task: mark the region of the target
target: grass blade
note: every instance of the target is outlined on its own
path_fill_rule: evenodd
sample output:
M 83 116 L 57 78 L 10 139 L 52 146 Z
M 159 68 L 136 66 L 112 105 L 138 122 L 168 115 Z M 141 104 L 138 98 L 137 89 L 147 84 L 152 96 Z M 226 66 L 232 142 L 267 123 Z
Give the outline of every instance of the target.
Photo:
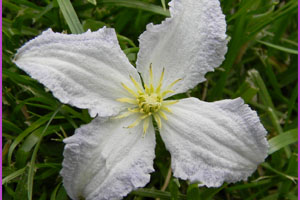
M 171 193 L 169 192 L 162 191 L 158 190 L 148 189 L 139 189 L 130 193 L 133 194 L 144 197 L 160 198 L 163 199 L 171 199 Z M 181 194 L 179 194 L 178 197 L 178 199 L 186 199 L 186 196 Z
M 35 162 L 38 150 L 45 132 L 52 121 L 60 109 L 61 107 L 61 105 L 60 105 L 53 114 L 49 120 L 38 141 L 36 145 L 32 154 L 31 161 L 29 166 L 28 179 L 28 199 L 31 200 L 32 200 L 33 183 L 35 167 Z
M 258 42 L 272 48 L 282 51 L 287 53 L 294 54 L 298 55 L 298 51 L 293 49 L 288 48 L 277 45 L 267 42 L 259 40 L 255 40 Z
M 23 168 L 18 170 L 14 172 L 2 179 L 2 185 L 6 184 L 12 180 L 20 176 L 25 172 L 26 168 L 26 167 Z
M 166 4 L 165 0 L 161 0 L 161 4 L 162 4 L 164 10 L 166 10 Z
M 262 165 L 263 167 L 272 171 L 276 174 L 283 177 L 288 179 L 292 181 L 296 184 L 296 180 L 298 180 L 298 178 L 293 176 L 291 176 L 280 171 L 279 171 L 276 169 L 272 167 L 271 167 L 269 163 L 261 163 L 261 167 Z
M 298 129 L 294 129 L 287 131 L 277 136 L 272 138 L 268 141 L 270 146 L 268 152 L 268 154 L 271 154 L 289 145 L 298 141 Z
M 169 17 L 170 15 L 169 11 L 165 10 L 161 7 L 156 5 L 151 4 L 136 0 L 103 0 L 102 2 L 105 4 L 109 4 L 126 7 L 131 8 L 139 9 L 151 12 L 165 16 Z
M 56 200 L 56 198 L 57 192 L 61 184 L 62 183 L 59 183 L 54 190 L 51 195 L 50 200 Z
M 79 34 L 84 32 L 84 30 L 81 23 L 80 22 L 78 17 L 70 1 L 71 0 L 57 0 L 58 3 L 64 17 L 70 29 L 73 34 Z
M 87 0 L 88 2 L 94 5 L 97 5 L 97 1 L 95 0 Z
M 250 70 L 248 73 L 250 77 L 250 78 L 256 86 L 260 89 L 259 92 L 263 102 L 266 106 L 271 108 L 274 109 L 274 105 L 265 84 L 258 71 L 253 69 L 254 70 Z
M 43 125 L 48 120 L 51 115 L 51 113 L 48 114 L 39 119 L 33 123 L 25 130 L 20 134 L 17 137 L 13 142 L 9 149 L 8 156 L 8 160 L 9 166 L 11 163 L 12 155 L 14 150 L 21 141 L 28 135 L 33 131 Z

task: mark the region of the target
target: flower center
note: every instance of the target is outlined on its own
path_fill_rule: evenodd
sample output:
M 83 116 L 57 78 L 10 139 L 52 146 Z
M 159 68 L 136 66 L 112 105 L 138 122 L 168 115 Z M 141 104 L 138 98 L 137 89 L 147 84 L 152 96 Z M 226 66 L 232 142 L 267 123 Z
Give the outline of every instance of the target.
M 158 112 L 161 106 L 163 100 L 161 96 L 155 93 L 151 93 L 153 94 L 142 94 L 137 98 L 139 107 L 141 112 L 145 114 L 152 114 Z
M 129 98 L 121 98 L 117 99 L 117 101 L 133 105 L 128 107 L 128 111 L 121 114 L 113 118 L 118 119 L 126 117 L 135 113 L 139 113 L 139 116 L 136 121 L 131 124 L 126 128 L 132 128 L 136 126 L 143 121 L 143 129 L 145 134 L 148 128 L 151 115 L 153 117 L 157 124 L 160 129 L 162 125 L 161 118 L 167 120 L 165 113 L 166 112 L 172 113 L 168 106 L 174 104 L 178 102 L 177 100 L 170 100 L 166 101 L 162 99 L 169 93 L 173 93 L 174 91 L 170 89 L 181 79 L 176 80 L 172 83 L 163 90 L 162 91 L 162 86 L 164 74 L 164 68 L 161 74 L 158 86 L 154 89 L 153 82 L 153 77 L 152 66 L 150 63 L 149 75 L 150 73 L 150 79 L 148 85 L 144 83 L 143 87 L 135 80 L 130 75 L 130 78 L 135 87 L 134 90 L 129 87 L 123 83 L 121 83 L 123 87 L 133 97 Z

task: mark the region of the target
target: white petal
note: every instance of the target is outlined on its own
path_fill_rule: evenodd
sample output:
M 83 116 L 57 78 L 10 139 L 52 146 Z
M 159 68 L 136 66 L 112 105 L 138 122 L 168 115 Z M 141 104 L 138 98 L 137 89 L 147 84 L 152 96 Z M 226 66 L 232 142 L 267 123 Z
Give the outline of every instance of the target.
M 17 53 L 14 61 L 18 67 L 22 69 L 35 79 L 42 83 L 52 91 L 54 96 L 62 102 L 81 108 L 88 108 L 91 115 L 109 116 L 117 114 L 121 110 L 125 104 L 122 104 L 114 100 L 128 95 L 121 85 L 121 82 L 130 85 L 129 75 L 133 76 L 136 80 L 140 81 L 139 76 L 135 68 L 131 65 L 119 46 L 114 29 L 103 28 L 95 32 L 87 32 L 80 35 L 55 33 L 50 29 L 44 32 L 39 36 L 25 44 Z
M 168 121 L 162 125 L 161 135 L 166 145 L 166 148 L 170 151 L 172 159 L 172 168 L 175 176 L 184 179 L 188 179 L 193 182 L 199 182 L 209 187 L 220 187 L 224 181 L 229 182 L 235 182 L 241 180 L 246 180 L 256 169 L 258 164 L 264 161 L 267 155 L 267 151 L 268 145 L 265 137 L 267 132 L 262 125 L 255 111 L 253 111 L 245 104 L 241 98 L 230 100 L 225 100 L 212 103 L 203 102 L 194 98 L 187 98 L 170 107 L 174 114 L 168 114 Z
M 167 18 L 162 24 L 158 25 L 149 24 L 146 31 L 139 37 L 140 47 L 137 63 L 137 68 L 147 84 L 149 80 L 149 66 L 152 62 L 155 83 L 158 83 L 162 69 L 165 68 L 165 76 L 164 87 L 180 78 L 184 79 L 174 86 L 176 93 L 180 93 L 192 88 L 200 82 L 205 80 L 204 76 L 207 72 L 212 71 L 222 63 L 225 54 L 227 50 L 226 31 L 226 25 L 225 18 L 221 10 L 219 0 L 174 0 L 169 4 L 172 18 Z
M 155 135 L 153 125 L 149 126 L 148 131 L 144 138 L 142 123 L 136 127 L 132 128 L 125 128 L 133 122 L 136 118 L 133 116 L 120 120 L 113 120 L 100 118 L 98 117 L 89 124 L 83 126 L 76 130 L 75 135 L 64 140 L 65 144 L 63 167 L 61 174 L 63 177 L 63 183 L 69 196 L 75 200 L 79 200 L 81 196 L 88 200 L 97 200 L 120 199 L 136 188 L 145 186 L 150 180 L 150 173 L 154 171 L 153 166 L 153 160 L 155 156 L 154 150 L 155 146 Z

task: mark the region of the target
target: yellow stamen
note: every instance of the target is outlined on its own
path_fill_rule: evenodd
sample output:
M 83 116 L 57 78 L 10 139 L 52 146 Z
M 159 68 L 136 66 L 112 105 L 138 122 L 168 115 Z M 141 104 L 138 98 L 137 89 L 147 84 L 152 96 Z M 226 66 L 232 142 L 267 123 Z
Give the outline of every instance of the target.
M 132 76 L 130 76 L 131 81 L 132 81 L 139 93 L 142 93 L 143 90 L 140 86 Z
M 150 84 L 149 82 L 150 88 L 150 94 L 154 92 L 153 79 L 153 75 L 152 64 L 151 62 L 149 71 L 150 77 Z
M 131 94 L 136 97 L 138 97 L 138 96 L 133 90 L 128 87 L 123 83 L 121 83 L 124 88 L 125 90 L 126 88 L 126 92 L 127 91 Z
M 120 98 L 115 100 L 117 100 L 117 101 L 125 103 L 134 104 L 134 105 L 138 103 L 136 99 L 126 98 Z
M 136 121 L 129 125 L 127 128 L 132 128 L 138 125 L 141 121 L 147 117 L 148 117 L 148 115 L 144 115 L 144 116 L 139 117 Z
M 169 107 L 163 106 L 162 105 L 161 109 L 166 111 L 170 113 L 172 113 L 171 109 L 167 108 Z
M 167 88 L 167 90 L 172 88 L 175 84 L 181 80 L 183 79 L 180 79 L 182 78 L 178 79 L 171 83 Z
M 154 114 L 153 114 L 155 121 L 156 121 L 159 128 L 160 130 L 162 126 L 160 117 L 158 116 L 160 115 Z
M 159 116 L 161 116 L 164 120 L 168 120 L 167 116 L 165 115 L 166 114 L 161 111 L 158 112 Z
M 160 93 L 161 88 L 162 86 L 164 74 L 165 69 L 163 68 L 160 79 L 158 86 L 156 90 L 156 93 Z
M 145 92 L 148 94 L 150 94 L 150 90 L 147 84 L 144 83 Z
M 149 126 L 150 117 L 149 117 L 145 119 L 143 125 L 143 137 L 145 135 Z
M 140 112 L 140 109 L 138 108 L 133 108 L 135 109 L 128 108 L 129 111 L 134 113 L 139 112 Z
M 115 117 L 112 118 L 115 119 L 119 119 L 127 117 L 130 115 L 134 114 L 133 113 L 129 111 L 126 112 Z
M 150 77 L 150 84 L 153 84 L 153 74 L 152 67 L 152 63 L 150 63 L 150 69 L 149 67 Z
M 179 102 L 179 100 L 171 100 L 167 101 L 164 101 L 162 102 L 163 106 L 166 106 L 175 104 Z
M 116 100 L 120 102 L 132 104 L 135 106 L 129 106 L 128 111 L 121 114 L 121 115 L 114 117 L 114 119 L 118 119 L 126 117 L 136 113 L 137 117 L 135 121 L 126 128 L 132 128 L 138 126 L 142 121 L 143 129 L 143 138 L 147 131 L 152 120 L 151 115 L 153 116 L 154 120 L 157 124 L 158 128 L 161 129 L 162 125 L 162 119 L 168 120 L 166 112 L 171 113 L 173 112 L 167 106 L 172 105 L 178 102 L 178 100 L 173 100 L 165 101 L 163 100 L 166 95 L 174 92 L 172 89 L 173 86 L 182 79 L 178 79 L 173 82 L 162 90 L 165 71 L 163 67 L 159 80 L 159 82 L 154 84 L 153 70 L 151 62 L 149 69 L 149 81 L 146 85 L 145 81 L 143 86 L 131 76 L 129 76 L 132 83 L 133 83 L 134 87 L 131 85 L 128 86 L 123 83 L 121 83 L 125 90 L 133 96 L 128 98 L 129 97 L 120 98 Z
M 166 90 L 162 93 L 162 97 L 163 97 L 167 96 L 165 95 L 169 93 L 174 93 L 174 91 L 172 90 Z

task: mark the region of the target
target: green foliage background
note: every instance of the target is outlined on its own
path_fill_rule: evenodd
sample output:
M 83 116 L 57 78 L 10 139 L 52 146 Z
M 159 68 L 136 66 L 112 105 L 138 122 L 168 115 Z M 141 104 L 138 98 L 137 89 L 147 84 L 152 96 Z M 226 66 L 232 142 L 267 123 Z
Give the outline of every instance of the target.
M 185 199 L 200 200 L 204 199 L 229 200 L 241 199 L 245 200 L 258 199 L 268 200 L 297 199 L 297 135 L 298 92 L 297 79 L 297 35 L 297 0 L 222 0 L 221 4 L 229 27 L 227 33 L 231 38 L 226 59 L 216 72 L 207 74 L 207 81 L 185 94 L 177 96 L 181 98 L 191 96 L 210 101 L 241 96 L 253 109 L 257 110 L 263 124 L 269 133 L 268 137 L 270 144 L 269 157 L 247 181 L 242 181 L 235 184 L 225 184 L 219 188 L 199 188 L 195 185 L 169 176 L 170 156 L 158 135 L 156 151 L 155 166 L 156 172 L 151 174 L 151 181 L 145 188 L 133 192 L 124 199 Z M 170 13 L 162 7 L 168 3 L 163 0 L 75 0 L 71 2 L 76 12 L 72 12 L 72 7 L 68 0 L 31 0 L 3 0 L 3 7 L 3 107 L 3 170 L 3 199 L 10 200 L 38 199 L 67 200 L 68 198 L 62 185 L 59 173 L 61 167 L 63 147 L 63 138 L 72 135 L 75 129 L 91 120 L 86 110 L 80 110 L 66 105 L 62 105 L 41 85 L 16 67 L 11 61 L 17 49 L 30 39 L 50 27 L 56 32 L 78 33 L 88 29 L 96 30 L 104 26 L 116 28 L 120 45 L 130 60 L 134 65 L 138 48 L 137 38 L 145 29 L 146 24 L 152 22 L 159 23 Z M 166 191 L 160 191 L 165 182 L 167 186 Z M 76 20 L 76 13 L 80 22 Z

